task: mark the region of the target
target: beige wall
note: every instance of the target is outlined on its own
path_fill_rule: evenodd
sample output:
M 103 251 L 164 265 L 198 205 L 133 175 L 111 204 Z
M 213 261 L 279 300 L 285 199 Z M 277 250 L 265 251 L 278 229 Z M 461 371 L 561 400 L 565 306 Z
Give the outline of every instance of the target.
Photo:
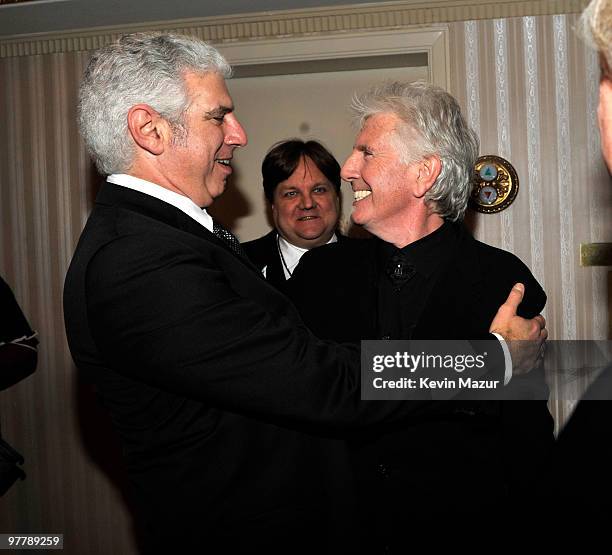
M 573 29 L 578 16 L 570 15 L 459 22 L 451 24 L 451 90 L 458 98 L 471 125 L 481 137 L 481 154 L 496 154 L 509 159 L 516 168 L 520 182 L 519 194 L 513 205 L 501 214 L 474 216 L 475 236 L 485 242 L 513 252 L 527 264 L 547 292 L 548 302 L 544 311 L 551 339 L 607 339 L 608 333 L 607 267 L 579 267 L 579 244 L 610 241 L 612 237 L 612 190 L 608 173 L 601 159 L 596 117 L 598 79 L 599 73 L 596 55 L 577 40 Z M 559 426 L 574 408 L 571 402 L 553 401 L 550 408 Z M 579 391 L 587 384 L 577 384 Z
M 66 348 L 61 311 L 61 288 L 67 265 L 96 188 L 96 179 L 78 138 L 74 121 L 75 90 L 86 53 L 70 52 L 0 58 L 0 235 L 0 272 L 13 287 L 18 298 L 41 337 L 40 362 L 37 374 L 0 396 L 2 434 L 26 456 L 28 480 L 15 486 L 0 503 L 0 531 L 44 531 L 65 533 L 66 554 L 134 553 L 130 520 L 118 490 L 107 477 L 107 473 L 120 483 L 121 474 L 96 406 L 81 388 Z M 595 59 L 573 35 L 574 15 L 450 23 L 451 87 L 483 140 L 482 152 L 505 155 L 514 163 L 522 183 L 515 205 L 501 215 L 477 217 L 476 236 L 515 252 L 529 265 L 550 294 L 546 315 L 553 338 L 599 338 L 605 335 L 606 312 L 603 305 L 606 268 L 579 268 L 577 261 L 578 243 L 610 240 L 610 181 L 599 159 L 595 118 L 597 71 Z M 564 407 L 554 407 L 557 417 L 563 416 Z M 248 120 L 248 105 L 239 109 Z
M 529 265 L 548 293 L 549 301 L 546 310 L 551 337 L 557 339 L 604 339 L 607 333 L 607 308 L 605 304 L 606 268 L 579 268 L 579 243 L 610 241 L 612 234 L 610 179 L 601 158 L 596 120 L 597 92 L 599 71 L 596 56 L 575 38 L 573 29 L 577 16 L 552 16 L 456 23 L 451 25 L 452 91 L 459 99 L 471 125 L 481 137 L 481 154 L 497 154 L 512 160 L 520 179 L 520 192 L 514 204 L 499 215 L 478 215 L 476 235 L 483 240 L 514 252 Z

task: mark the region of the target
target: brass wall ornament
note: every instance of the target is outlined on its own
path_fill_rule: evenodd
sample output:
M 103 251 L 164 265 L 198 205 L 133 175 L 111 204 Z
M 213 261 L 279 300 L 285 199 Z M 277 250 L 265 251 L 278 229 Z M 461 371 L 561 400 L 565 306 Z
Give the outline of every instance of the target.
M 486 155 L 478 158 L 475 165 L 474 183 L 470 199 L 471 206 L 477 211 L 483 213 L 496 213 L 502 211 L 512 204 L 518 194 L 519 182 L 517 174 L 513 166 L 506 160 L 500 157 L 492 155 Z

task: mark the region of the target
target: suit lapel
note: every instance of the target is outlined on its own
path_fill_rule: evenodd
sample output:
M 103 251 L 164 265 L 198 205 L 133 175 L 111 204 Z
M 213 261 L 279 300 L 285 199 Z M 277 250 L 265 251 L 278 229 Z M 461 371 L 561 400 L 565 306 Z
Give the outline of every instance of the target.
M 198 237 L 212 243 L 230 253 L 250 269 L 257 272 L 255 266 L 246 258 L 238 255 L 222 240 L 202 225 L 174 206 L 152 196 L 118 185 L 105 182 L 99 192 L 96 199 L 96 204 L 111 206 L 127 209 L 162 222 L 170 226 Z
M 213 257 L 227 278 L 229 284 L 238 295 L 251 300 L 278 316 L 292 319 L 296 325 L 303 323 L 296 310 L 286 297 L 264 279 L 260 271 L 246 258 L 237 256 L 224 242 L 207 229 L 175 207 L 156 198 L 121 186 L 105 183 L 98 194 L 95 204 L 129 210 L 164 223 L 178 231 L 186 233 L 204 241 L 203 255 L 211 252 L 211 245 L 214 249 Z
M 286 281 L 278 248 L 278 237 L 277 232 L 274 230 L 267 235 L 265 264 L 266 268 L 266 280 L 277 287 L 281 288 L 285 283 Z

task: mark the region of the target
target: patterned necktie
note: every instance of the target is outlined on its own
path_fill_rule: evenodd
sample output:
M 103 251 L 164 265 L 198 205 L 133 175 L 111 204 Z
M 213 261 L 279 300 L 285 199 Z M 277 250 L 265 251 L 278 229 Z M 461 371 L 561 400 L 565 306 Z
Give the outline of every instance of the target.
M 241 257 L 245 257 L 246 259 L 246 254 L 240 244 L 238 240 L 231 232 L 226 229 L 220 224 L 213 220 L 213 233 L 220 239 L 236 254 Z
M 386 273 L 393 284 L 396 290 L 400 290 L 402 286 L 410 280 L 415 275 L 416 271 L 414 267 L 410 262 L 406 260 L 402 253 L 398 252 L 390 258 L 385 270 Z

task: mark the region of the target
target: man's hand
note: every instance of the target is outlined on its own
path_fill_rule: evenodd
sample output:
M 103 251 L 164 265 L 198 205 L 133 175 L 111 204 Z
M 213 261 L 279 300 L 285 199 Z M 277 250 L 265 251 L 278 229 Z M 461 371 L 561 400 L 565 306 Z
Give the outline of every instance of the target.
M 525 289 L 523 284 L 517 283 L 513 287 L 505 303 L 501 305 L 490 327 L 490 332 L 500 334 L 508 344 L 512 359 L 513 375 L 517 375 L 528 372 L 538 364 L 543 356 L 544 344 L 548 334 L 544 317 L 539 315 L 532 319 L 525 319 L 517 315 L 517 309 L 523 298 Z

